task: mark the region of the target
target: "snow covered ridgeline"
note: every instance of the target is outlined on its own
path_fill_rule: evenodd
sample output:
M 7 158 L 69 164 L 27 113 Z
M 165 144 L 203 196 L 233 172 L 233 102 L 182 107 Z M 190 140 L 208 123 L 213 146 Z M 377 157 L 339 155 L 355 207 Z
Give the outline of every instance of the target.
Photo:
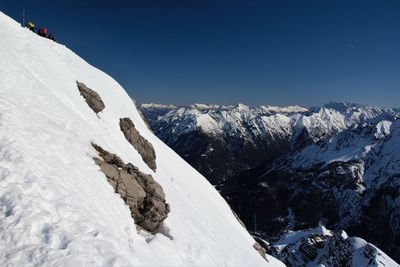
M 231 183 L 227 182 L 221 193 L 224 195 L 243 222 L 250 227 L 257 222 L 257 233 L 272 242 L 274 236 L 279 237 L 283 231 L 313 227 L 322 223 L 335 231 L 342 229 L 354 236 L 358 236 L 377 246 L 394 260 L 399 260 L 400 185 L 400 154 L 397 148 L 400 146 L 400 120 L 393 118 L 390 120 L 372 120 L 348 129 L 321 143 L 313 144 L 280 157 L 259 169 L 251 171 Z M 347 248 L 343 245 L 341 253 L 346 253 Z M 292 256 L 286 253 L 285 258 Z
M 280 107 L 263 106 L 257 107 L 251 107 L 241 104 L 234 106 L 228 106 L 197 104 L 179 107 L 169 105 L 149 104 L 142 104 L 140 108 L 144 116 L 148 121 L 155 134 L 159 137 L 205 176 L 214 184 L 218 184 L 233 177 L 242 171 L 253 168 L 264 162 L 272 159 L 285 153 L 313 143 L 320 142 L 344 130 L 367 120 L 390 117 L 396 115 L 398 111 L 348 103 L 339 103 L 331 102 L 322 107 L 306 109 L 298 106 Z
M 155 133 L 183 156 L 190 155 L 187 159 L 195 168 L 204 173 L 211 182 L 217 184 L 221 193 L 228 201 L 233 209 L 249 229 L 256 229 L 267 240 L 274 236 L 279 236 L 284 230 L 314 227 L 322 223 L 335 230 L 344 229 L 352 235 L 361 237 L 379 247 L 395 260 L 399 261 L 400 253 L 400 197 L 399 175 L 400 171 L 400 153 L 398 153 L 400 131 L 399 110 L 365 106 L 348 103 L 330 103 L 318 108 L 312 108 L 305 112 L 288 114 L 282 113 L 274 114 L 264 113 L 257 108 L 243 106 L 223 107 L 212 105 L 194 105 L 186 107 L 142 107 L 143 114 L 150 113 L 156 109 L 162 113 L 154 122 L 149 119 Z M 228 163 L 249 164 L 256 164 L 258 161 L 270 161 L 232 178 L 228 177 L 221 182 L 213 178 L 229 174 L 229 170 L 240 171 L 240 166 Z M 277 147 L 282 155 L 272 159 L 267 157 L 274 153 Z M 256 155 L 256 160 L 241 157 L 245 153 Z M 266 147 L 263 153 L 258 153 L 261 147 Z M 232 155 L 236 148 L 239 156 Z M 199 158 L 192 157 L 198 152 Z
M 110 77 L 88 64 L 65 47 L 38 36 L 20 27 L 18 23 L 0 13 L 0 154 L 0 266 L 134 266 L 138 265 L 167 266 L 278 266 L 282 264 L 268 255 L 266 262 L 253 247 L 255 241 L 237 221 L 226 203 L 206 180 L 149 131 L 126 92 Z M 99 156 L 90 143 L 101 144 L 104 149 L 118 155 L 123 161 L 132 163 L 143 173 L 150 174 L 162 187 L 171 210 L 163 225 L 161 232 L 156 234 L 138 234 L 129 209 L 107 181 L 106 177 L 91 158 Z M 121 118 L 130 118 L 138 132 L 155 148 L 157 173 L 150 168 L 136 149 L 126 139 L 119 125 Z M 97 116 L 82 99 L 77 89 L 76 80 L 96 90 L 106 107 Z
M 188 132 L 192 131 L 196 129 L 201 129 L 207 133 L 212 134 L 217 132 L 233 130 L 235 134 L 239 134 L 243 137 L 249 137 L 251 129 L 253 135 L 262 135 L 268 132 L 275 133 L 284 130 L 276 127 L 276 125 L 287 125 L 295 138 L 304 128 L 311 133 L 321 130 L 330 132 L 341 130 L 367 119 L 379 117 L 383 114 L 397 114 L 397 110 L 385 109 L 377 107 L 359 105 L 351 103 L 339 102 L 331 102 L 321 107 L 313 107 L 309 109 L 298 106 L 290 106 L 284 107 L 268 106 L 250 107 L 240 103 L 236 106 L 232 106 L 203 104 L 195 104 L 188 106 L 180 106 L 156 104 L 142 104 L 140 108 L 148 119 L 154 124 L 172 121 L 176 123 L 176 133 L 181 134 L 181 131 Z M 252 127 L 246 130 L 245 122 Z M 313 140 L 318 141 L 318 135 L 313 136 Z M 154 112 L 160 116 L 155 117 L 151 116 Z
M 357 237 L 348 237 L 347 233 L 343 231 L 335 232 L 328 230 L 325 227 L 321 226 L 313 229 L 298 231 L 292 231 L 287 233 L 274 243 L 268 246 L 270 253 L 282 260 L 289 266 L 304 266 L 308 267 L 315 266 L 346 266 L 351 267 L 374 266 L 399 267 L 399 265 L 378 248 L 362 239 Z

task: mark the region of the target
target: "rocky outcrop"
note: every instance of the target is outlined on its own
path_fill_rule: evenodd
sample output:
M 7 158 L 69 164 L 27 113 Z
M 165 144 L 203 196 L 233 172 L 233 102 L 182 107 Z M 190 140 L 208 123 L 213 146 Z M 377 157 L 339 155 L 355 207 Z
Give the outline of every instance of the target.
M 253 248 L 267 261 L 268 261 L 267 256 L 267 249 L 269 249 L 269 243 L 260 238 L 256 236 L 253 236 L 255 243 L 253 244 Z
M 349 237 L 345 231 L 339 231 L 335 232 L 327 230 L 323 227 L 317 228 L 293 232 L 289 232 L 282 236 L 280 240 L 275 243 L 270 244 L 267 248 L 267 252 L 284 262 L 288 266 L 296 267 L 321 266 L 349 267 L 356 266 L 400 266 L 383 252 L 373 245 L 358 237 Z
M 136 167 L 130 163 L 126 164 L 116 155 L 105 150 L 96 144 L 92 144 L 97 151 L 100 158 L 94 158 L 96 164 L 100 166 L 101 171 L 105 174 L 109 182 L 113 187 L 116 193 L 119 193 L 131 210 L 131 214 L 137 225 L 146 230 L 153 233 L 159 229 L 162 223 L 167 217 L 170 210 L 169 204 L 166 203 L 164 193 L 162 187 L 155 181 L 151 175 L 143 173 Z
M 266 255 L 266 250 L 257 242 L 255 242 L 253 246 L 253 247 L 263 258 L 267 260 Z
M 86 102 L 89 106 L 96 114 L 102 111 L 105 107 L 105 105 L 101 98 L 99 94 L 93 90 L 89 88 L 83 83 L 77 81 L 78 90 L 85 100 Z
M 130 118 L 121 118 L 120 121 L 120 127 L 126 138 L 138 152 L 141 156 L 144 162 L 154 171 L 156 171 L 156 157 L 153 145 L 142 136 L 140 134 L 136 129 L 134 124 Z

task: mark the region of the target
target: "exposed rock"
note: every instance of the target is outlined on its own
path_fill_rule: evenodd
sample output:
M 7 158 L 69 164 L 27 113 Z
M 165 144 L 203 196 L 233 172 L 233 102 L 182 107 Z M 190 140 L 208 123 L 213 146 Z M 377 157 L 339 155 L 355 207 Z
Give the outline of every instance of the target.
M 267 260 L 266 256 L 266 252 L 265 248 L 264 248 L 257 242 L 255 242 L 253 246 L 253 247 L 263 258 Z
M 288 266 L 297 267 L 320 266 L 344 267 L 361 266 L 399 266 L 383 252 L 371 244 L 360 238 L 356 237 L 348 237 L 347 233 L 343 231 L 332 232 L 323 227 L 318 228 L 289 232 L 282 236 L 281 239 L 267 247 L 267 252 L 284 262 Z
M 254 236 L 253 236 L 255 243 L 253 244 L 253 248 L 266 260 L 268 261 L 266 256 L 267 252 L 267 246 L 265 243 L 265 241 L 258 237 Z M 245 225 L 234 211 L 231 209 L 232 212 L 239 223 L 247 230 L 246 226 Z
M 154 171 L 156 170 L 156 157 L 153 145 L 142 136 L 140 134 L 136 129 L 134 124 L 130 118 L 121 118 L 120 121 L 120 127 L 126 138 L 138 152 L 141 156 L 144 162 Z
M 105 107 L 105 105 L 101 98 L 99 94 L 93 90 L 89 88 L 83 83 L 81 83 L 77 81 L 77 85 L 80 93 L 83 97 L 89 106 L 96 114 L 102 111 Z
M 270 248 L 269 247 L 270 244 L 266 241 L 256 236 L 253 236 L 253 237 L 255 241 L 255 245 L 254 243 L 253 248 L 257 250 L 262 257 L 267 261 L 268 261 L 267 256 L 266 256 L 268 252 L 266 251 Z
M 94 148 L 98 151 L 100 158 L 94 158 L 97 165 L 99 165 L 101 170 L 106 176 L 109 182 L 114 188 L 116 193 L 119 193 L 126 203 L 130 208 L 132 217 L 134 218 L 136 224 L 146 230 L 153 233 L 157 231 L 160 227 L 162 222 L 166 219 L 170 209 L 169 204 L 166 203 L 164 193 L 162 187 L 155 181 L 151 175 L 142 173 L 139 169 L 130 163 L 126 164 L 116 155 L 105 150 L 96 144 L 92 144 Z

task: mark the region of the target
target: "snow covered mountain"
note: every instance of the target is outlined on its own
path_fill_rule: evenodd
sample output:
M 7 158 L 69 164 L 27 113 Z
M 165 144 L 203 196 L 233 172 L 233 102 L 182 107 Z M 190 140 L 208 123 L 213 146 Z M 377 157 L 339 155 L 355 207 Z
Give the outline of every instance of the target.
M 277 241 L 272 244 L 268 245 L 268 250 L 275 256 L 283 261 L 289 266 L 304 266 L 308 267 L 315 266 L 346 266 L 350 267 L 371 266 L 399 266 L 392 259 L 375 246 L 358 237 L 349 237 L 345 231 L 334 232 L 326 229 L 325 227 L 321 226 L 312 229 L 305 230 L 288 232 Z
M 338 234 L 344 230 L 354 236 L 359 236 L 376 245 L 396 260 L 400 261 L 400 206 L 399 195 L 400 155 L 396 149 L 400 144 L 398 140 L 400 135 L 399 110 L 389 109 L 339 102 L 332 102 L 320 107 L 305 109 L 298 107 L 265 107 L 253 108 L 240 104 L 236 106 L 203 105 L 197 104 L 186 107 L 142 105 L 141 110 L 155 133 L 209 179 L 225 198 L 247 227 L 254 235 L 267 240 L 273 244 L 289 231 L 301 231 L 324 224 Z M 335 239 L 323 238 L 324 242 L 319 244 L 324 250 L 315 249 L 322 255 L 318 264 L 329 266 L 358 266 L 351 259 L 359 248 L 352 240 L 361 240 L 357 237 Z M 267 247 L 265 248 L 290 266 L 317 266 L 316 261 L 297 261 L 290 252 L 281 254 Z M 347 265 L 328 263 L 324 259 L 335 257 L 342 253 Z M 378 255 L 386 255 L 378 248 L 369 259 L 379 265 Z M 338 252 L 327 248 L 338 243 L 340 239 L 343 245 Z M 299 246 L 309 241 L 305 239 L 292 246 Z M 372 244 L 362 248 L 368 249 L 375 248 Z
M 226 182 L 221 188 L 222 193 L 246 225 L 263 237 L 270 238 L 274 236 L 278 239 L 285 231 L 295 230 L 324 225 L 336 231 L 343 229 L 352 235 L 361 237 L 376 245 L 395 260 L 400 260 L 400 151 L 400 122 L 397 115 L 389 119 L 373 119 L 350 128 L 321 143 L 310 145 L 282 156 Z
M 206 179 L 183 160 L 149 130 L 127 93 L 109 76 L 90 65 L 64 46 L 43 38 L 23 28 L 16 22 L 0 12 L 0 236 L 0 266 L 284 266 L 279 261 L 267 255 L 263 258 L 254 248 L 255 241 L 237 220 L 225 201 Z
M 214 184 L 220 183 L 236 175 L 242 171 L 253 168 L 266 161 L 298 148 L 325 140 L 335 134 L 369 119 L 390 116 L 394 111 L 380 108 L 344 103 L 336 103 L 332 102 L 323 107 L 307 109 L 297 106 L 281 107 L 262 106 L 254 108 L 239 104 L 235 106 L 225 106 L 196 104 L 186 107 L 180 107 L 150 104 L 142 104 L 140 108 L 156 135 L 164 141 Z

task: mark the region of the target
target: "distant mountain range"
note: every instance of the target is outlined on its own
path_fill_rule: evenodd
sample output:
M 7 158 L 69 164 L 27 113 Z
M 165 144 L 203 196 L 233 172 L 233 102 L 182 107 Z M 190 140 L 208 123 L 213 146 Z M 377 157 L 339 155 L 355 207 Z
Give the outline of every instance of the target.
M 183 107 L 143 104 L 140 109 L 157 135 L 204 175 L 215 185 L 250 231 L 256 236 L 274 243 L 289 231 L 297 231 L 324 225 L 338 233 L 343 229 L 353 236 L 359 236 L 378 246 L 396 260 L 400 261 L 400 151 L 400 131 L 399 110 L 353 104 L 342 102 L 331 102 L 323 106 L 307 109 L 296 106 L 283 108 L 266 106 L 254 108 L 240 104 L 236 106 L 194 105 Z M 288 264 L 290 259 L 282 260 Z
M 197 104 L 179 107 L 171 105 L 143 104 L 139 107 L 156 135 L 164 141 L 193 166 L 209 179 L 213 184 L 217 184 L 235 176 L 242 171 L 253 168 L 266 161 L 286 153 L 329 138 L 335 134 L 369 119 L 374 118 L 385 118 L 392 115 L 395 111 L 381 108 L 344 103 L 332 102 L 322 107 L 308 109 L 297 106 L 281 107 L 262 106 L 255 108 L 239 104 L 235 106 L 226 106 Z

